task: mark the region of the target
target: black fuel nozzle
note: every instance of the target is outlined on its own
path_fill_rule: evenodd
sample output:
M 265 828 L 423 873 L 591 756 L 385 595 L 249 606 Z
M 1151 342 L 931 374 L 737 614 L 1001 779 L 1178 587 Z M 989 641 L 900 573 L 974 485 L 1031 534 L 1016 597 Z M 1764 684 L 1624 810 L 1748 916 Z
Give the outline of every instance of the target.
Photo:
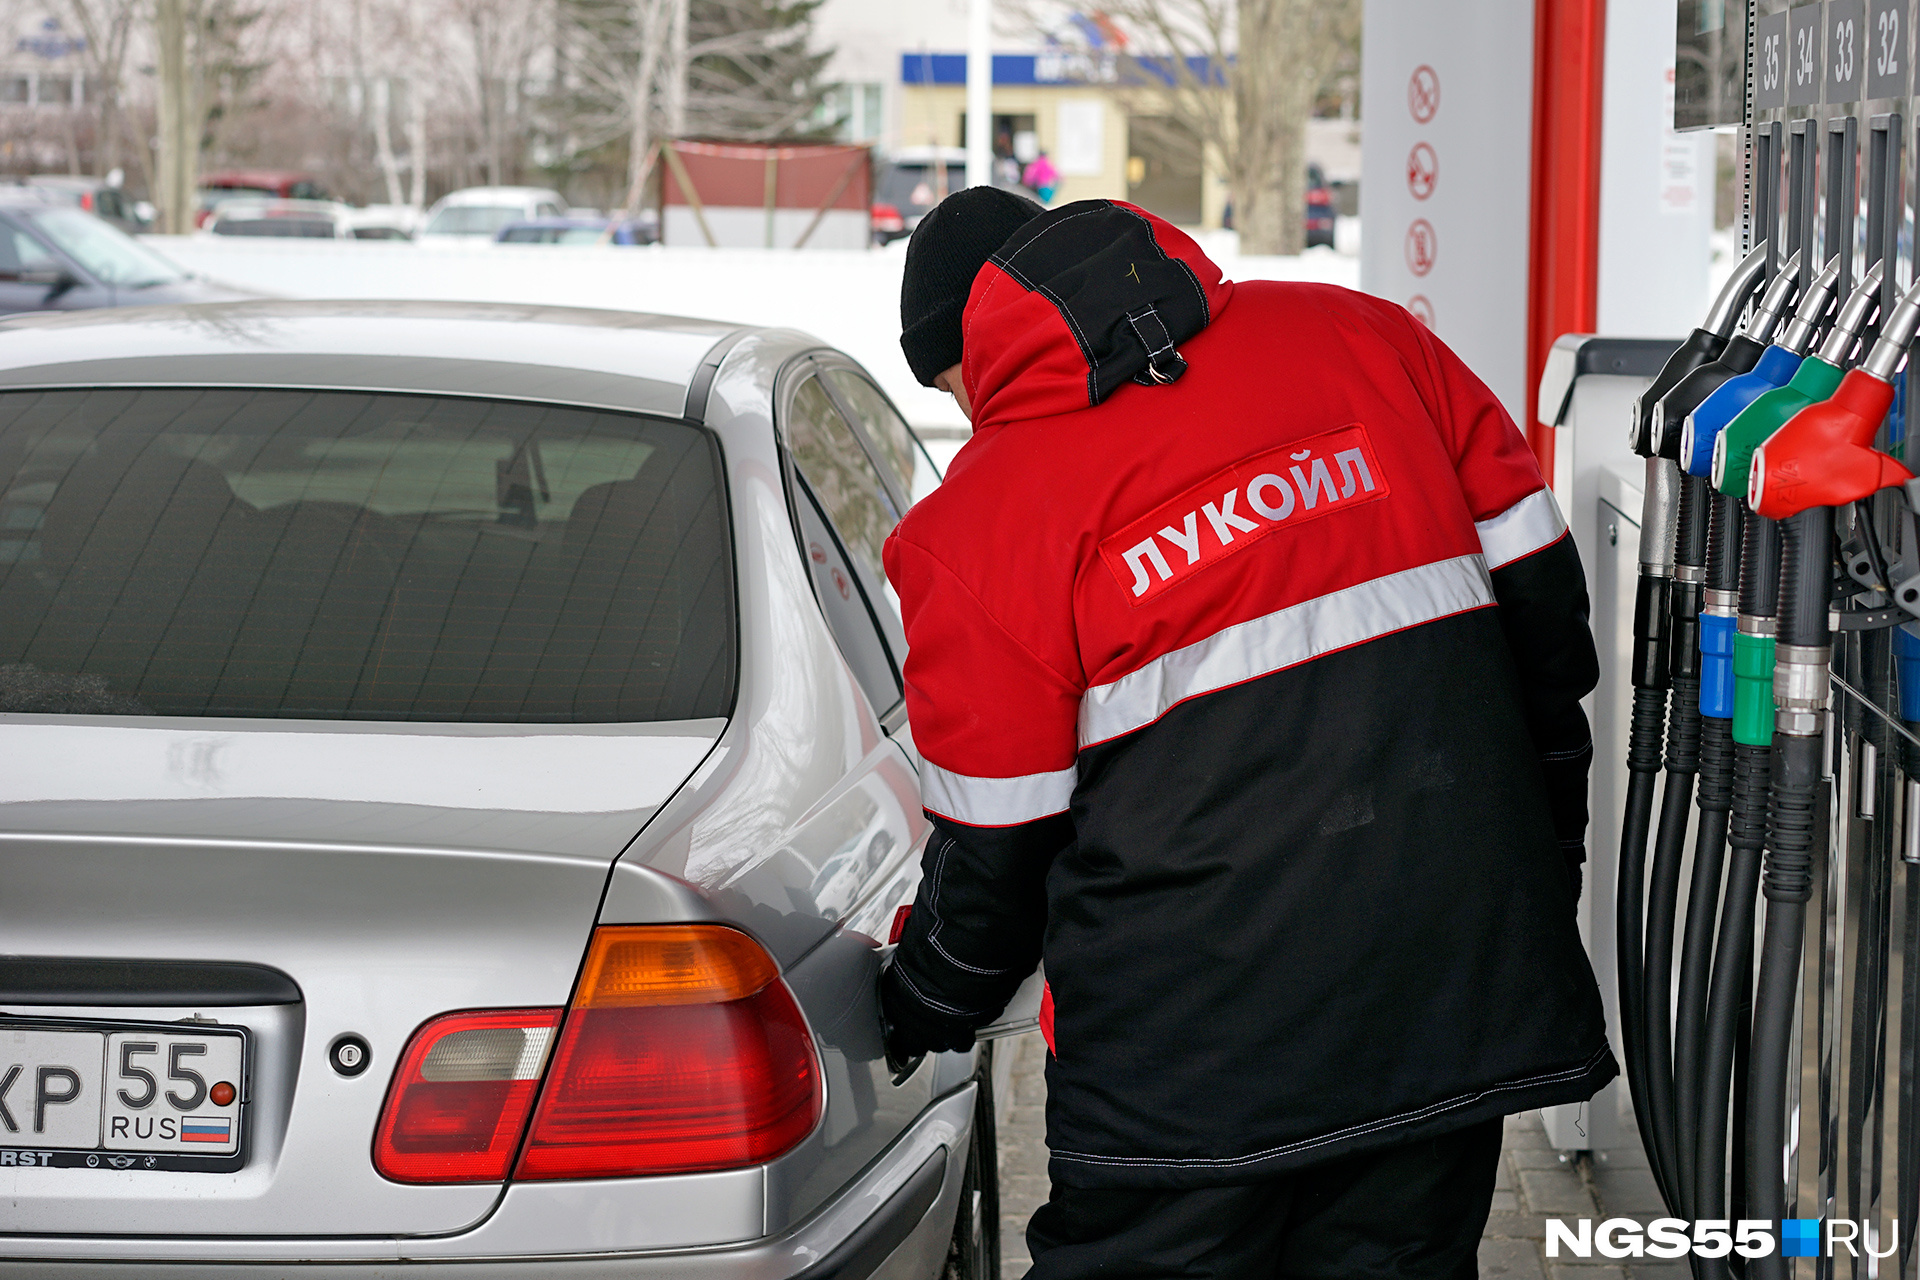
M 1657 455 L 1651 422 L 1654 408 L 1687 374 L 1718 357 L 1726 347 L 1745 302 L 1765 279 L 1769 247 L 1763 240 L 1739 263 L 1720 293 L 1702 326 L 1692 331 L 1633 405 L 1629 444 L 1634 452 L 1645 458 Z
M 1654 407 L 1648 429 L 1653 433 L 1653 450 L 1667 460 L 1686 456 L 1686 423 L 1694 411 L 1731 380 L 1757 367 L 1766 353 L 1766 345 L 1788 300 L 1799 287 L 1799 253 L 1795 253 L 1763 293 L 1742 331 L 1732 336 L 1719 356 L 1682 378 Z
M 1801 255 L 1797 252 L 1764 291 L 1745 328 L 1731 338 L 1718 357 L 1687 374 L 1655 405 L 1650 419 L 1651 447 L 1660 456 L 1679 460 L 1683 452 L 1685 420 L 1728 380 L 1752 370 L 1759 364 L 1785 302 L 1795 292 Z

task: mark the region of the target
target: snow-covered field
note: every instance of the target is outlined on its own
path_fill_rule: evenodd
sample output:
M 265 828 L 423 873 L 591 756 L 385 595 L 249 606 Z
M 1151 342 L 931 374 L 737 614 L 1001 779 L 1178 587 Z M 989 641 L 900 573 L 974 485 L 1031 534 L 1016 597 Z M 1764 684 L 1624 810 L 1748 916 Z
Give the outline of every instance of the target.
M 898 296 L 906 242 L 869 252 L 721 250 L 703 248 L 485 245 L 443 251 L 397 242 L 313 241 L 152 236 L 145 240 L 184 268 L 240 287 L 299 298 L 397 298 L 534 303 L 648 311 L 802 329 L 849 353 L 869 369 L 917 427 L 964 428 L 964 420 L 947 396 L 918 386 L 898 351 Z M 1342 253 L 1320 248 L 1294 258 L 1241 257 L 1232 232 L 1204 234 L 1203 245 L 1230 279 L 1304 279 L 1358 287 L 1355 227 L 1342 240 Z

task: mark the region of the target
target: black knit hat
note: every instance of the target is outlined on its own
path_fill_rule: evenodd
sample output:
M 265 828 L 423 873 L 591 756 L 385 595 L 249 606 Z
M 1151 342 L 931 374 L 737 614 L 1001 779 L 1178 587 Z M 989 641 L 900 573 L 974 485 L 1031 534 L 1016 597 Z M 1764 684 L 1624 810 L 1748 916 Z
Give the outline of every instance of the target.
M 954 193 L 926 213 L 913 232 L 907 251 L 901 295 L 902 347 L 911 370 L 922 385 L 932 386 L 935 377 L 962 359 L 962 316 L 975 276 L 1015 230 L 1044 211 L 1038 203 L 1014 193 L 989 186 L 977 186 Z

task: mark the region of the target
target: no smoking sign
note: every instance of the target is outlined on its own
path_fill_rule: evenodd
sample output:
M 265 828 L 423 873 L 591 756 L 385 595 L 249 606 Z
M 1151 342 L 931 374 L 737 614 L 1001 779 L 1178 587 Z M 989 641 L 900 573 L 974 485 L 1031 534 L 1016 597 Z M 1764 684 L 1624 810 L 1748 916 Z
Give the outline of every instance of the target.
M 1411 194 L 1418 200 L 1425 200 L 1432 195 L 1437 184 L 1438 172 L 1437 155 L 1432 146 L 1423 141 L 1415 144 L 1408 156 L 1406 168 L 1406 179 Z
M 1406 264 L 1410 272 L 1417 277 L 1424 277 L 1432 270 L 1437 253 L 1437 237 L 1433 227 L 1425 218 L 1417 219 L 1409 226 L 1405 239 L 1405 254 Z
M 1440 103 L 1440 85 L 1438 75 L 1431 66 L 1423 64 L 1416 68 L 1410 79 L 1408 91 L 1408 105 L 1413 119 L 1420 124 L 1430 123 L 1437 113 Z

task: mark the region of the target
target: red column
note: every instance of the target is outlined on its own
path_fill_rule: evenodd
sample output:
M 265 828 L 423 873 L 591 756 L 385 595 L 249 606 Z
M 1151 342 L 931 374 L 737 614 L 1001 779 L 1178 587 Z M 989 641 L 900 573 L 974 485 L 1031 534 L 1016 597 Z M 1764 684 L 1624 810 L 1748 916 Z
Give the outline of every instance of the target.
M 1605 17 L 1605 0 L 1536 0 L 1531 193 L 1527 398 L 1531 407 L 1549 349 L 1562 333 L 1593 333 L 1597 323 L 1597 268 Z M 1553 429 L 1540 426 L 1530 410 L 1526 422 L 1528 438 L 1550 483 L 1554 474 Z

